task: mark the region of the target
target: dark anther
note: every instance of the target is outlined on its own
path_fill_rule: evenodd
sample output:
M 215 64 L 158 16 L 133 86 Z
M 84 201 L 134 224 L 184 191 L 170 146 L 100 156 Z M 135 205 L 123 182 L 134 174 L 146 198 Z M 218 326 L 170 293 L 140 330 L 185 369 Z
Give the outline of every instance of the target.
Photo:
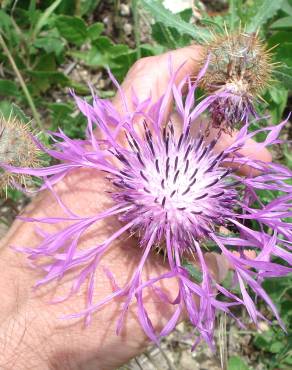
M 141 157 L 140 153 L 137 153 L 137 157 L 141 165 L 145 168 L 145 165 Z
M 215 159 L 209 168 L 208 166 L 208 169 L 203 173 L 206 173 L 212 170 L 216 164 L 217 162 Z
M 143 187 L 144 191 L 150 194 L 152 193 L 145 187 L 144 188 Z
M 163 140 L 166 141 L 166 127 L 164 127 L 163 132 Z
M 116 181 L 112 182 L 114 186 L 115 185 L 116 187 L 123 188 L 124 188 L 124 185 L 122 183 L 114 182 Z
M 195 177 L 193 180 L 189 185 L 190 187 L 194 185 L 197 179 Z
M 166 164 L 166 168 L 169 167 L 170 159 L 171 158 L 167 157 Z
M 162 201 L 162 207 L 164 207 L 165 206 L 166 198 L 165 196 Z
M 137 142 L 131 134 L 130 135 L 134 145 L 136 148 L 139 153 L 140 151 L 140 150 L 139 146 Z
M 219 180 L 217 177 L 214 181 L 209 184 L 205 186 L 207 188 L 212 186 L 216 184 Z
M 136 190 L 135 189 L 137 188 L 133 187 L 135 186 L 129 185 L 129 183 L 124 183 L 124 186 L 130 189 Z
M 191 186 L 190 186 L 181 194 L 184 195 L 186 194 L 190 191 L 191 187 Z
M 199 215 L 202 214 L 202 211 L 191 211 L 191 213 L 195 215 Z
M 192 180 L 196 175 L 198 171 L 198 167 L 193 173 L 189 180 Z
M 220 193 L 210 196 L 210 198 L 215 198 L 219 197 L 225 193 L 224 191 L 220 192 Z
M 166 179 L 168 179 L 169 173 L 169 167 L 170 169 L 169 165 L 169 163 L 166 168 Z
M 169 147 L 169 136 L 168 136 L 165 142 L 166 155 L 168 155 Z
M 187 139 L 190 131 L 190 124 L 188 124 L 185 134 L 185 138 Z
M 203 194 L 203 195 L 196 198 L 195 199 L 195 200 L 199 200 L 202 199 L 208 195 L 208 193 L 207 193 Z
M 202 158 L 203 158 L 206 153 L 208 148 L 206 147 L 205 147 L 202 153 L 198 159 L 199 162 Z
M 131 176 L 127 173 L 124 171 L 120 171 L 121 174 L 129 178 L 133 177 Z
M 183 210 L 187 209 L 185 208 L 187 207 L 178 207 L 177 209 L 182 211 Z
M 208 146 L 208 152 L 212 150 L 216 144 L 217 143 L 217 139 L 213 139 Z
M 178 150 L 179 150 L 181 146 L 183 139 L 184 135 L 183 132 L 180 136 L 178 143 L 178 148 L 177 146 Z
M 184 159 L 185 161 L 187 157 L 192 147 L 192 146 L 190 143 L 185 154 Z
M 164 190 L 165 186 L 165 180 L 164 178 L 161 182 L 161 186 Z
M 176 182 L 177 178 L 179 174 L 179 170 L 177 170 L 176 174 L 175 172 L 174 181 L 174 185 Z
M 229 169 L 225 171 L 220 177 L 221 179 L 233 172 L 233 170 L 231 169 Z
M 127 133 L 125 135 L 128 143 L 129 143 L 130 146 L 133 151 L 135 151 L 134 147 Z
M 155 152 L 154 147 L 152 141 L 152 139 L 148 141 L 149 146 L 153 156 L 155 156 Z
M 159 163 L 157 158 L 155 161 L 155 163 L 156 169 L 159 174 L 160 172 L 159 167 Z
M 144 175 L 143 171 L 140 171 L 140 174 L 143 179 L 148 182 L 148 180 L 146 176 Z
M 176 192 L 176 190 L 172 191 L 172 192 L 170 196 L 170 197 L 174 197 L 173 196 Z
M 203 141 L 203 136 L 201 136 L 197 144 L 195 151 L 197 151 L 201 145 Z
M 175 169 L 174 167 L 175 171 L 177 170 L 178 160 L 178 156 L 176 156 L 175 161 Z
M 186 163 L 185 170 L 184 171 L 184 175 L 187 171 L 189 166 L 189 160 L 187 160 Z

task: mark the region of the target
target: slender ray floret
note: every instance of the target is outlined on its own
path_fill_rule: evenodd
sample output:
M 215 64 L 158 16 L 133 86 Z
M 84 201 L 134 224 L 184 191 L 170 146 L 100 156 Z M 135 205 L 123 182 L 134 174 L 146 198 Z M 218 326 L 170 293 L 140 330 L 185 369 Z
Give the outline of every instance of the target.
M 237 125 L 247 122 L 250 116 L 256 116 L 256 112 L 254 106 L 255 101 L 260 99 L 260 95 L 270 84 L 273 67 L 272 56 L 260 39 L 257 33 L 250 33 L 240 30 L 230 33 L 226 30 L 225 34 L 214 35 L 213 40 L 206 45 L 206 52 L 209 59 L 209 63 L 207 71 L 201 81 L 201 85 L 205 91 L 212 94 L 220 92 L 225 92 L 226 94 L 215 101 L 210 108 L 213 127 L 221 127 L 228 131 L 234 129 Z
M 211 95 L 195 105 L 194 93 L 202 74 L 192 86 L 189 78 L 184 79 L 178 87 L 174 83 L 176 74 L 172 74 L 166 93 L 156 102 L 140 101 L 134 93 L 132 99 L 134 111 L 128 110 L 125 96 L 112 75 L 111 78 L 118 87 L 124 107 L 124 113 L 118 112 L 111 102 L 93 96 L 93 106 L 75 96 L 78 107 L 88 120 L 86 140 L 71 140 L 61 131 L 55 134 L 56 144 L 54 149 L 47 149 L 38 144 L 42 150 L 63 163 L 39 169 L 21 168 L 4 165 L 5 170 L 20 174 L 27 174 L 44 178 L 44 187 L 51 191 L 64 213 L 64 218 L 50 217 L 41 219 L 21 217 L 28 222 L 61 224 L 59 231 L 40 233 L 43 239 L 38 246 L 16 246 L 17 250 L 26 254 L 42 275 L 35 287 L 57 281 L 60 285 L 67 272 L 75 271 L 71 289 L 63 299 L 70 299 L 83 285 L 87 283 L 87 307 L 81 312 L 74 313 L 66 318 L 84 317 L 88 324 L 93 313 L 115 298 L 121 301 L 121 314 L 117 324 L 117 333 L 121 331 L 130 304 L 136 299 L 139 320 L 146 334 L 155 342 L 173 330 L 182 312 L 186 312 L 194 328 L 194 344 L 201 338 L 213 347 L 213 335 L 217 311 L 222 311 L 234 317 L 233 306 L 243 304 L 254 322 L 263 317 L 252 298 L 254 294 L 265 302 L 282 325 L 275 306 L 260 284 L 267 277 L 277 277 L 287 275 L 292 269 L 274 261 L 274 256 L 290 265 L 292 259 L 289 250 L 291 239 L 291 226 L 284 220 L 291 215 L 291 187 L 286 181 L 292 175 L 290 170 L 280 165 L 267 163 L 242 156 L 240 150 L 248 139 L 260 132 L 265 133 L 267 138 L 260 144 L 264 147 L 280 142 L 278 135 L 285 122 L 250 133 L 246 124 L 241 128 L 232 144 L 222 150 L 215 149 L 222 133 L 219 129 L 213 140 L 206 136 L 203 128 L 196 123 L 201 114 L 206 111 L 218 96 Z M 113 206 L 91 216 L 75 215 L 63 202 L 54 189 L 54 185 L 73 170 L 84 169 L 105 173 L 109 186 L 104 192 L 112 197 Z M 94 302 L 95 275 L 104 254 L 123 235 L 136 238 L 137 246 L 141 251 L 141 259 L 127 283 L 122 287 L 109 271 L 105 275 L 114 282 L 112 294 L 98 302 Z M 207 242 L 214 245 L 218 253 L 228 261 L 234 272 L 233 286 L 239 286 L 240 294 L 219 284 L 209 270 L 205 254 Z M 172 306 L 174 314 L 160 332 L 156 331 L 147 312 L 143 294 L 150 287 L 163 304 Z M 112 217 L 119 217 L 120 227 L 100 243 L 88 248 L 79 248 L 80 238 L 93 226 L 98 230 L 100 221 Z M 169 271 L 161 275 L 145 279 L 143 272 L 151 250 L 161 250 L 168 264 Z M 166 108 L 172 95 L 181 123 L 180 127 L 174 126 L 170 120 L 165 118 Z M 156 285 L 160 280 L 177 279 L 178 287 L 175 299 L 171 299 L 166 291 Z M 268 203 L 262 203 L 256 191 L 264 189 L 275 190 L 282 193 Z M 187 259 L 200 265 L 201 281 L 193 279 L 183 262 Z M 233 169 L 244 165 L 253 170 L 253 176 L 240 177 Z M 252 258 L 245 254 L 245 248 L 254 250 L 256 257 Z M 102 139 L 95 137 L 94 126 L 102 133 Z M 185 84 L 189 89 L 185 99 L 182 93 Z M 221 225 L 229 232 L 220 234 Z M 157 261 L 163 257 L 157 253 Z M 248 227 L 253 221 L 253 228 Z

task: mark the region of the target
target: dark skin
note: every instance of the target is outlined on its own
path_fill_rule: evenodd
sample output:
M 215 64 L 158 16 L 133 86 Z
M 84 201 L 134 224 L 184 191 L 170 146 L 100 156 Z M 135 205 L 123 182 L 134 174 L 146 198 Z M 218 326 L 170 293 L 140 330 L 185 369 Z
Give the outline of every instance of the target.
M 70 286 L 70 278 L 60 286 L 52 284 L 34 293 L 31 288 L 38 277 L 38 273 L 28 268 L 26 257 L 11 250 L 9 246 L 13 245 L 30 246 L 37 245 L 40 241 L 34 230 L 34 225 L 16 220 L 1 244 L 0 269 L 1 273 L 0 288 L 1 301 L 0 306 L 0 367 L 4 369 L 63 369 L 97 369 L 106 370 L 115 369 L 143 351 L 149 343 L 137 319 L 137 308 L 134 301 L 131 306 L 126 319 L 124 328 L 120 336 L 115 335 L 116 323 L 121 307 L 120 299 L 113 300 L 94 315 L 90 326 L 85 330 L 83 320 L 60 320 L 60 316 L 83 310 L 85 302 L 85 287 L 75 296 L 63 303 L 52 305 L 47 303 L 52 297 L 64 294 Z M 73 212 L 82 215 L 92 215 L 106 209 L 112 202 L 106 193 L 99 190 L 108 188 L 108 184 L 101 173 L 84 170 L 79 170 L 72 173 L 54 187 L 65 203 Z M 169 78 L 168 67 L 169 52 L 160 56 L 151 57 L 140 60 L 131 68 L 122 86 L 130 105 L 131 88 L 133 87 L 140 99 L 147 98 L 151 90 L 153 102 L 164 93 Z M 126 235 L 115 242 L 103 258 L 102 264 L 111 270 L 120 286 L 125 285 L 133 273 L 141 257 L 141 251 L 137 246 L 137 240 Z M 177 84 L 188 74 L 196 74 L 203 54 L 201 47 L 192 46 L 171 52 L 174 69 L 186 61 L 177 78 Z M 25 214 L 36 217 L 60 216 L 64 215 L 48 191 L 38 195 L 25 210 Z M 82 246 L 93 245 L 105 239 L 121 226 L 118 220 L 113 218 L 98 223 L 82 241 Z M 149 292 L 145 298 L 145 305 L 155 327 L 159 330 L 171 315 L 171 309 L 167 310 L 157 297 Z M 93 302 L 97 302 L 111 293 L 113 288 L 102 269 L 97 269 L 96 274 L 96 284 Z M 146 263 L 144 274 L 146 278 L 168 271 L 168 266 L 160 257 L 153 253 Z M 271 157 L 267 149 L 258 149 L 257 144 L 250 139 L 242 150 L 243 154 L 265 161 L 271 161 Z M 215 277 L 222 275 L 222 265 L 214 254 L 209 254 L 207 258 L 210 269 Z M 170 279 L 159 284 L 174 297 L 177 291 L 177 282 Z M 215 148 L 219 151 L 231 143 L 234 137 L 223 134 Z M 121 101 L 118 94 L 113 101 L 117 109 L 122 110 Z M 47 230 L 55 230 L 62 226 L 58 225 L 45 226 Z M 172 118 L 176 125 L 180 125 L 174 114 Z M 170 100 L 168 114 L 172 112 L 172 104 Z M 216 131 L 211 131 L 210 138 L 216 135 Z M 246 174 L 247 168 L 241 168 L 242 172 Z

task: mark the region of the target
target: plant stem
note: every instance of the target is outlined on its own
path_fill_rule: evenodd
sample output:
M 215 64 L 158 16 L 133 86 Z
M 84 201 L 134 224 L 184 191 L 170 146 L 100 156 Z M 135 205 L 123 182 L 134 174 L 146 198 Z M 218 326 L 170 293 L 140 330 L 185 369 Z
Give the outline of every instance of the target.
M 138 5 L 138 1 L 140 0 L 132 0 L 132 7 L 134 26 L 134 30 L 135 44 L 137 52 L 137 59 L 139 59 L 141 58 L 140 39 L 139 22 Z
M 30 107 L 35 121 L 40 130 L 42 131 L 44 130 L 40 117 L 39 113 L 38 113 L 32 98 L 29 92 L 25 82 L 13 58 L 1 34 L 0 35 L 0 44 L 4 51 L 18 79 L 25 96 Z

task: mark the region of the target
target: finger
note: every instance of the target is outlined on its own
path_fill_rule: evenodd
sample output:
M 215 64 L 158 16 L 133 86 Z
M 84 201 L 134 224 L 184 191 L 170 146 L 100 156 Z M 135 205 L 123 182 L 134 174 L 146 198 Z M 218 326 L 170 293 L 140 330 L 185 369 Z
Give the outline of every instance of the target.
M 188 75 L 193 75 L 198 73 L 200 66 L 200 62 L 204 56 L 204 50 L 201 46 L 195 45 L 191 46 L 168 52 L 162 55 L 144 58 L 141 59 L 136 62 L 129 71 L 121 87 L 125 96 L 126 102 L 130 111 L 134 109 L 132 102 L 132 90 L 134 90 L 139 100 L 142 101 L 151 96 L 152 103 L 153 102 L 157 101 L 165 92 L 169 83 L 170 76 L 169 65 L 169 61 L 171 57 L 172 70 L 176 71 L 180 66 L 181 68 L 177 74 L 175 82 L 177 84 L 181 81 Z M 123 112 L 123 106 L 119 92 L 113 100 L 113 103 L 118 111 Z M 170 113 L 172 106 L 171 98 L 165 113 L 167 115 Z

